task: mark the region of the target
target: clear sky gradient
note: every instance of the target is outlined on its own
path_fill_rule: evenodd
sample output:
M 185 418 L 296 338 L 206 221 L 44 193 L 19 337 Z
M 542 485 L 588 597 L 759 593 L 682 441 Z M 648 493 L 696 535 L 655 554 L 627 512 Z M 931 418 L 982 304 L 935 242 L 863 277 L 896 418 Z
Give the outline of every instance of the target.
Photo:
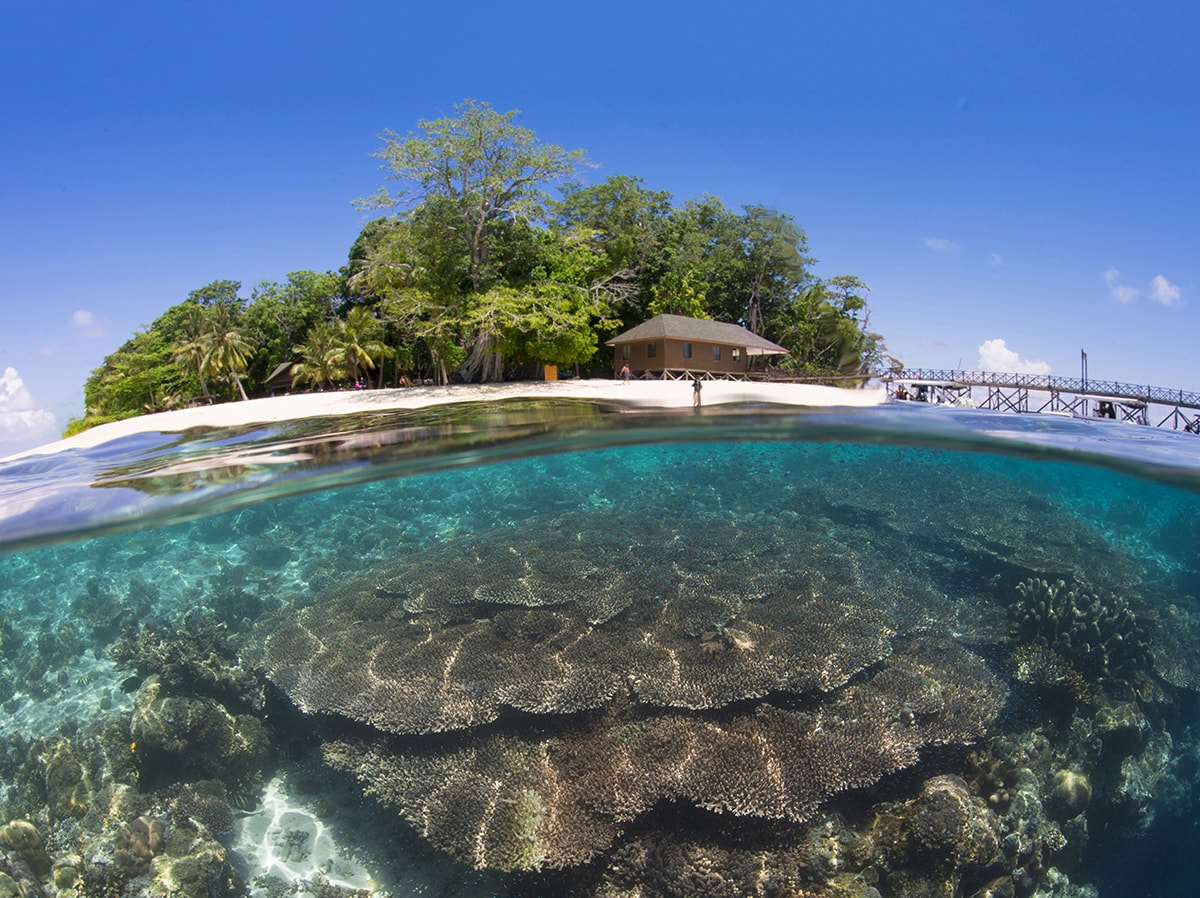
M 1018 368 L 1074 376 L 1085 348 L 1091 377 L 1199 390 L 1200 228 L 1200 11 L 1188 2 L 806 2 L 787 0 L 408 3 L 400 0 L 180 2 L 50 0 L 6 4 L 0 22 L 0 454 L 53 437 L 83 408 L 82 383 L 107 354 L 189 292 L 216 279 L 240 280 L 245 290 L 300 269 L 337 270 L 365 219 L 351 204 L 385 183 L 374 153 L 386 128 L 404 133 L 469 97 L 523 112 L 518 121 L 544 140 L 589 151 L 592 180 L 628 173 L 682 201 L 708 193 L 732 207 L 759 203 L 793 215 L 807 233 L 819 277 L 854 273 L 870 286 L 871 325 L 908 367 Z

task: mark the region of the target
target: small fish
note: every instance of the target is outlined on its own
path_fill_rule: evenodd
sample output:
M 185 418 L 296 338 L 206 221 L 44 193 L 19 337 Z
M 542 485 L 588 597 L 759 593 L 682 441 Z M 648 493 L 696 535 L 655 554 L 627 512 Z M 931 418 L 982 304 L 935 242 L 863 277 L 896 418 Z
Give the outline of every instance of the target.
M 121 682 L 120 689 L 125 693 L 131 693 L 137 690 L 143 682 L 143 677 L 136 675 L 131 675 Z

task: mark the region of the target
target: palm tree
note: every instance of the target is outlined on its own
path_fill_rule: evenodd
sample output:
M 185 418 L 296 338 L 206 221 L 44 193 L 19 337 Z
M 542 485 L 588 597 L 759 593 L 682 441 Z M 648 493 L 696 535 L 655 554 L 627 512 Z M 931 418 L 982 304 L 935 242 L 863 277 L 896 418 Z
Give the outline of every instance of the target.
M 358 384 L 361 376 L 376 366 L 376 360 L 381 360 L 394 354 L 393 350 L 383 343 L 383 325 L 365 306 L 358 306 L 350 310 L 347 318 L 338 330 L 338 346 L 334 357 Z
M 248 399 L 240 376 L 246 369 L 248 360 L 253 354 L 254 350 L 250 343 L 238 332 L 233 303 L 217 302 L 207 309 L 207 328 L 200 338 L 204 349 L 202 368 L 209 373 L 219 376 L 225 374 L 235 383 L 242 400 Z
M 203 397 L 208 400 L 210 396 L 205 377 L 205 358 L 207 351 L 205 336 L 206 324 L 206 317 L 204 309 L 200 305 L 196 304 L 188 307 L 183 327 L 183 339 L 173 347 L 175 362 L 188 370 L 194 370 L 199 377 Z
M 347 372 L 339 360 L 340 345 L 338 327 L 330 322 L 321 322 L 309 330 L 305 343 L 295 346 L 293 350 L 302 359 L 293 366 L 293 384 L 307 382 L 319 388 L 325 385 L 329 385 L 345 376 Z

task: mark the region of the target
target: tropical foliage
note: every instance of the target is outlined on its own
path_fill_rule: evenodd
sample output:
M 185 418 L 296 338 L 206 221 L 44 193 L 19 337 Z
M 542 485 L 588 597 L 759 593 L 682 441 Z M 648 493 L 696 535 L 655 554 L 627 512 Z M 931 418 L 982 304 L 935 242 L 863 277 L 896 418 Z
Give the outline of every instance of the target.
M 880 336 L 868 330 L 867 286 L 853 275 L 817 279 L 805 233 L 791 216 L 761 205 L 731 210 L 713 195 L 678 203 L 669 193 L 649 189 L 639 178 L 618 174 L 588 185 L 580 179 L 588 164 L 584 153 L 545 142 L 515 122 L 516 110 L 500 113 L 485 103 L 467 100 L 449 117 L 419 121 L 416 133 L 386 133 L 378 153 L 388 185 L 358 204 L 379 214 L 361 229 L 340 272 L 293 271 L 284 283 L 261 283 L 244 299 L 237 281 L 216 281 L 191 293 L 108 357 L 86 382 L 87 415 L 72 428 L 196 402 L 227 401 L 268 394 L 268 378 L 287 365 L 295 389 L 327 389 L 412 382 L 484 381 L 535 376 L 543 364 L 606 373 L 612 361 L 600 348 L 605 338 L 660 313 L 668 312 L 737 323 L 790 349 L 779 368 L 798 377 L 860 376 L 894 365 Z

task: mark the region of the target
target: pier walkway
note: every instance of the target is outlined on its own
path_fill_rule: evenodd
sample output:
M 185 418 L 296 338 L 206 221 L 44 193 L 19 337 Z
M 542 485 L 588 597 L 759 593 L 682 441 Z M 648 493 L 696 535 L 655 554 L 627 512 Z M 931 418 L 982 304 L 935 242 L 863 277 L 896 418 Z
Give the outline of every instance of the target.
M 1200 434 L 1200 393 L 1138 384 L 1060 376 L 938 369 L 907 369 L 884 379 L 890 396 L 902 386 L 910 397 L 956 405 L 969 396 L 976 408 L 1025 413 L 1047 413 L 1080 417 L 1105 417 L 1144 425 L 1165 426 Z M 981 402 L 977 398 L 976 388 L 985 394 Z

